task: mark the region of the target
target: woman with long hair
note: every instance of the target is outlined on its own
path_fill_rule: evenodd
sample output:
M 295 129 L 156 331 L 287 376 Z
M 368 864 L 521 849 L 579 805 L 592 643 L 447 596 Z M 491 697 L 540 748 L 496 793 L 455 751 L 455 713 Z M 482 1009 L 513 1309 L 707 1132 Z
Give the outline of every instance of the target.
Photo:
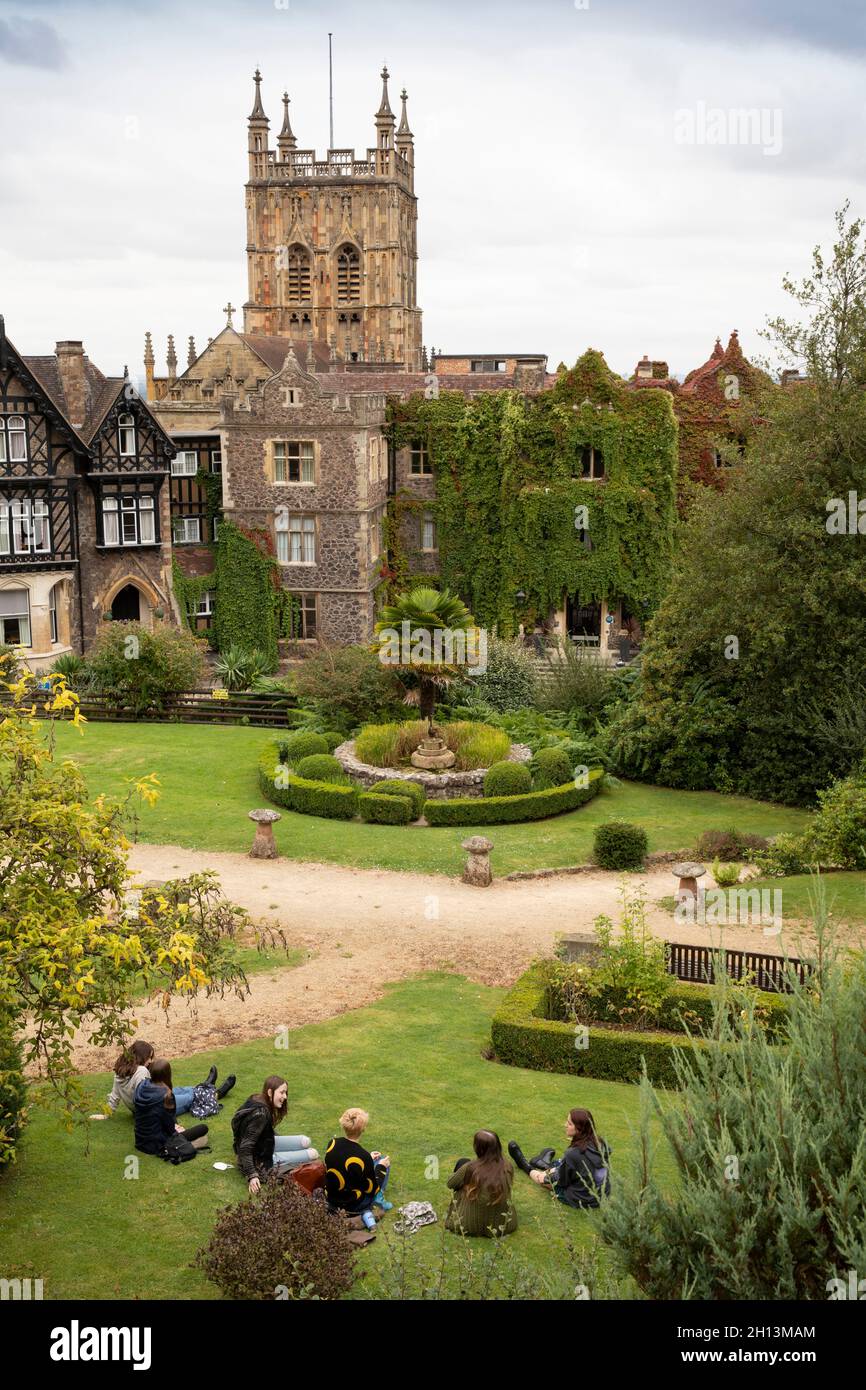
M 140 1151 L 162 1157 L 165 1153 L 167 1141 L 175 1134 L 181 1134 L 197 1148 L 207 1147 L 208 1125 L 198 1124 L 186 1129 L 176 1123 L 177 1111 L 172 1085 L 171 1065 L 167 1059 L 158 1058 L 151 1061 L 149 1068 L 149 1078 L 139 1084 L 134 1097 L 135 1145 Z
M 130 1111 L 134 1111 L 134 1096 L 139 1085 L 149 1078 L 148 1064 L 154 1059 L 154 1046 L 145 1040 L 135 1040 L 121 1051 L 114 1064 L 114 1076 L 112 1089 L 107 1098 L 107 1103 L 112 1116 L 122 1102 Z M 104 1119 L 109 1117 L 102 1113 L 91 1116 L 92 1119 Z
M 260 1092 L 250 1096 L 235 1113 L 232 1120 L 234 1147 L 240 1169 L 247 1181 L 249 1191 L 252 1195 L 259 1191 L 261 1179 L 266 1177 L 274 1168 L 288 1171 L 318 1157 L 317 1151 L 311 1147 L 311 1139 L 305 1135 L 277 1136 L 274 1129 L 285 1119 L 287 1108 L 287 1082 L 280 1076 L 269 1076 L 264 1082 Z
M 473 1138 L 474 1159 L 460 1159 L 446 1183 L 454 1194 L 445 1221 L 448 1230 L 468 1236 L 499 1236 L 513 1232 L 517 1226 L 517 1215 L 511 1200 L 514 1168 L 504 1156 L 500 1139 L 496 1131 L 480 1129 Z
M 535 1158 L 527 1161 L 516 1141 L 509 1141 L 508 1150 L 516 1165 L 535 1182 L 546 1187 L 563 1203 L 577 1209 L 598 1208 L 601 1197 L 610 1194 L 609 1159 L 610 1147 L 598 1134 L 592 1114 L 589 1110 L 577 1107 L 570 1110 L 566 1118 L 565 1131 L 569 1144 L 562 1159 L 555 1163 L 553 1149 L 542 1150 Z

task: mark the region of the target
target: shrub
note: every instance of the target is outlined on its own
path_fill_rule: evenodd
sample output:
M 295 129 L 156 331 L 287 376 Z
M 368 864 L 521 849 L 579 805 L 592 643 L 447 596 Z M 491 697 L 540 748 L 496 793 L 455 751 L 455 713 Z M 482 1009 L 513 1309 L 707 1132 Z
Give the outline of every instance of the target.
M 812 820 L 806 835 L 806 846 L 812 861 L 824 866 L 851 869 L 866 868 L 866 781 L 861 774 L 838 780 L 828 788 L 818 793 L 819 807 Z
M 737 863 L 723 864 L 716 858 L 712 864 L 712 874 L 718 888 L 726 888 L 731 887 L 738 883 L 741 871 L 741 865 Z
M 598 961 L 592 970 L 575 971 L 560 965 L 554 967 L 551 976 L 553 982 L 559 982 L 560 992 L 573 1021 L 585 1022 L 589 1020 L 629 1023 L 639 1029 L 655 1025 L 663 1002 L 673 984 L 673 978 L 667 971 L 667 949 L 665 943 L 652 935 L 647 926 L 645 899 L 641 893 L 633 894 L 623 891 L 620 934 L 614 937 L 612 920 L 604 914 L 595 918 L 594 927 L 598 948 Z
M 611 672 L 607 665 L 581 646 L 566 640 L 559 642 L 558 647 L 552 654 L 549 671 L 544 680 L 539 681 L 537 689 L 537 704 L 541 710 L 561 710 L 577 713 L 584 722 L 590 723 L 600 713 L 611 696 Z
M 391 723 L 368 725 L 361 729 L 355 740 L 355 752 L 360 761 L 376 767 L 396 767 L 401 762 L 405 762 L 418 747 L 427 730 L 426 722 L 421 720 L 401 723 Z
M 370 823 L 396 825 L 407 825 L 414 818 L 412 801 L 408 797 L 385 794 L 380 796 L 374 792 L 367 792 L 359 795 L 358 806 L 362 819 Z
M 551 787 L 564 785 L 572 775 L 573 768 L 565 748 L 553 746 L 539 749 L 532 761 L 532 784 L 537 791 Z
M 483 673 L 455 682 L 449 694 L 454 704 L 485 704 L 492 710 L 499 712 L 515 711 L 533 705 L 536 680 L 534 663 L 530 654 L 518 641 L 507 641 L 488 633 L 487 642 L 487 666 Z
M 597 826 L 594 838 L 594 860 L 600 867 L 611 870 L 642 868 L 647 851 L 647 835 L 643 829 L 623 821 L 616 820 Z
M 331 724 L 347 732 L 361 724 L 399 716 L 403 690 L 393 674 L 367 646 L 336 646 L 324 645 L 298 667 L 295 676 L 295 686 L 299 699 L 311 706 Z
M 287 763 L 280 758 L 277 743 L 265 745 L 259 759 L 258 769 L 260 789 L 272 803 L 303 813 L 334 819 L 352 819 L 357 811 L 357 790 L 351 783 L 340 785 L 301 778 L 288 772 Z
M 302 759 L 315 754 L 328 754 L 328 746 L 324 737 L 319 734 L 303 730 L 288 736 L 280 745 L 280 755 L 282 760 L 287 762 L 294 768 Z
M 158 625 L 151 630 L 134 622 L 112 622 L 100 629 L 89 657 L 93 688 L 110 702 L 131 708 L 137 714 L 151 709 L 160 710 L 169 696 L 196 689 L 204 680 L 206 668 L 204 653 L 207 644 L 185 629 Z
M 487 826 L 541 819 L 575 809 L 592 799 L 600 789 L 603 775 L 599 768 L 589 773 L 588 787 L 576 787 L 572 781 L 564 786 L 510 797 L 458 798 L 447 800 L 428 799 L 425 805 L 425 816 L 431 826 L 481 825 Z
M 6 644 L 0 643 L 0 680 L 11 684 L 19 679 L 20 674 L 19 649 Z
M 377 795 L 383 795 L 400 796 L 411 800 L 415 820 L 421 816 L 426 799 L 426 793 L 424 788 L 421 784 L 410 781 L 397 779 L 379 782 L 371 790 Z
M 60 655 L 54 662 L 51 669 L 53 674 L 60 675 L 65 678 L 69 687 L 76 691 L 80 691 L 90 678 L 89 668 L 83 656 L 72 652 L 68 652 Z
M 791 833 L 782 833 L 771 840 L 766 850 L 757 850 L 753 856 L 753 861 L 762 875 L 773 877 L 782 877 L 806 872 L 808 865 L 807 857 L 808 851 L 804 836 Z
M 20 1134 L 24 1124 L 26 1112 L 25 1106 L 27 1090 L 24 1077 L 21 1049 L 15 1036 L 13 1022 L 0 1021 L 0 1171 L 13 1159 Z
M 346 740 L 342 733 L 331 731 L 325 731 L 322 736 L 325 740 L 327 744 L 329 752 L 333 752 L 338 747 Z
M 456 721 L 443 726 L 441 732 L 447 745 L 456 755 L 455 769 L 459 771 L 488 767 L 494 763 L 506 759 L 510 749 L 510 738 L 503 731 L 482 723 L 471 721 Z
M 255 687 L 259 687 L 275 668 L 275 662 L 267 654 L 258 649 L 249 650 L 237 644 L 230 644 L 221 654 L 214 668 L 215 677 L 229 692 L 243 692 Z
M 329 754 L 325 753 L 315 753 L 302 758 L 295 764 L 295 771 L 297 776 L 304 779 L 342 784 L 348 781 L 345 772 L 338 760 Z
M 520 763 L 505 761 L 493 763 L 488 769 L 484 778 L 484 797 L 502 797 L 522 794 L 531 791 L 532 779 L 528 768 Z
M 732 828 L 727 830 L 709 830 L 702 832 L 696 843 L 694 853 L 698 860 L 729 862 L 751 858 L 754 851 L 767 849 L 768 840 L 760 835 L 748 834 Z
M 256 1197 L 224 1208 L 219 1214 L 210 1240 L 197 1254 L 194 1262 L 227 1298 L 270 1301 L 277 1297 L 330 1300 L 339 1298 L 354 1284 L 354 1256 L 343 1216 L 330 1214 L 322 1197 L 304 1194 L 294 1182 L 270 1179 Z

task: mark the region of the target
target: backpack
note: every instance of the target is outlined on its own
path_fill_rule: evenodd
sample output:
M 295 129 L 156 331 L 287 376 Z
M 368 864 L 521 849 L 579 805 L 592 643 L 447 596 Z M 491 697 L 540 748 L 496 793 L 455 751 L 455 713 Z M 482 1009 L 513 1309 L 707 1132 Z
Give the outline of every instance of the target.
M 197 1156 L 198 1150 L 184 1135 L 175 1133 L 166 1140 L 162 1155 L 164 1159 L 175 1165 L 191 1160 Z
M 190 1112 L 196 1119 L 203 1119 L 217 1115 L 222 1108 L 217 1098 L 217 1091 L 215 1086 L 207 1083 L 199 1083 L 194 1089 Z

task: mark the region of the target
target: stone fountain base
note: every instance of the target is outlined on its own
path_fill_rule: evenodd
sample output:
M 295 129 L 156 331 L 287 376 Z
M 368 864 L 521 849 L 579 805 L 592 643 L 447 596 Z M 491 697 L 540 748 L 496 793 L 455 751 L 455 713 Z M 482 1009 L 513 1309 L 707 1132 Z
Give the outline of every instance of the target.
M 410 760 L 413 766 L 422 770 L 437 771 L 444 771 L 453 766 L 456 760 L 456 756 L 447 746 L 445 742 L 441 737 L 431 735 L 423 739 L 417 750 L 412 754 Z
M 361 762 L 355 755 L 354 740 L 349 740 L 336 748 L 333 753 L 347 774 L 368 789 L 378 782 L 385 780 L 404 780 L 414 782 L 424 787 L 427 797 L 434 799 L 453 799 L 467 797 L 481 797 L 483 793 L 483 783 L 487 768 L 482 768 L 461 772 L 432 770 L 415 767 L 410 770 L 378 767 Z M 507 760 L 519 763 L 528 763 L 532 756 L 531 750 L 527 745 L 511 744 Z

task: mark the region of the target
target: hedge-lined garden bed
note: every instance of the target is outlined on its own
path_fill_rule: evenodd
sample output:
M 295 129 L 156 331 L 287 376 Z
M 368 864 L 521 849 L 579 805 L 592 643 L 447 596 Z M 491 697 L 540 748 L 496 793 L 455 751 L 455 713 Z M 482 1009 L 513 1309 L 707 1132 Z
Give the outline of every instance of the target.
M 663 1027 L 657 1031 L 634 1032 L 589 1025 L 587 1046 L 576 1046 L 580 1039 L 574 1023 L 546 1018 L 549 1001 L 549 963 L 541 961 L 520 977 L 494 1017 L 491 1029 L 492 1043 L 498 1062 L 530 1069 L 569 1073 L 604 1080 L 634 1082 L 641 1080 L 643 1059 L 652 1084 L 676 1088 L 675 1053 L 689 1054 L 693 1046 L 708 1046 L 700 1037 L 688 1043 L 684 1036 L 683 1016 L 696 1016 L 703 1023 L 712 1018 L 712 993 L 708 986 L 678 982 L 672 986 L 664 1005 L 661 1020 Z M 787 1002 L 778 995 L 761 994 L 758 1002 L 770 1010 L 769 1025 L 776 1037 L 781 1030 Z
M 332 784 L 299 777 L 289 772 L 287 764 L 279 760 L 278 744 L 270 743 L 264 748 L 258 763 L 259 785 L 264 795 L 273 803 L 298 812 L 327 818 L 350 820 L 358 813 L 358 792 L 354 786 Z M 282 773 L 278 784 L 277 773 Z
M 428 800 L 425 807 L 425 815 L 430 826 L 490 825 L 542 819 L 576 809 L 594 798 L 600 790 L 604 774 L 601 768 L 590 771 L 587 787 L 578 787 L 572 781 L 562 786 L 510 796 L 476 798 L 458 798 L 446 801 Z

